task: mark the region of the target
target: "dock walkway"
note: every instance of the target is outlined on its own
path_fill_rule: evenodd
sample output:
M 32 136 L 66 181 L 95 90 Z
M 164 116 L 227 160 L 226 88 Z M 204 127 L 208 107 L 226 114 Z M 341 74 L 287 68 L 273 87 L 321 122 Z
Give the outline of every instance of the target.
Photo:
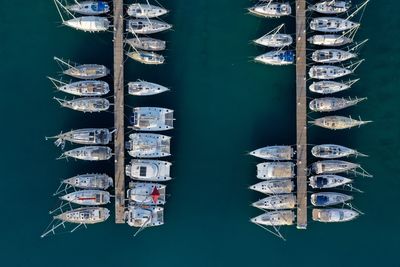
M 297 159 L 297 198 L 298 202 L 297 211 L 297 229 L 306 229 L 307 225 L 307 103 L 306 72 L 306 0 L 296 0 L 296 79 L 296 125 Z
M 114 25 L 114 63 L 113 67 L 114 71 L 114 125 L 116 131 L 114 137 L 115 169 L 115 223 L 124 223 L 125 197 L 125 174 L 124 167 L 125 163 L 124 144 L 124 85 L 123 38 L 123 0 L 114 0 L 113 3 Z

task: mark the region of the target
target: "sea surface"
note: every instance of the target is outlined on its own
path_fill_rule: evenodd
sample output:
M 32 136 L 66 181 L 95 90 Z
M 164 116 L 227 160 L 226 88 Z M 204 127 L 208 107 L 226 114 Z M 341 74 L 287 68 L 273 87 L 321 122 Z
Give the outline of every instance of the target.
M 400 18 L 396 12 L 398 0 L 371 1 L 363 17 L 362 26 L 357 35 L 357 40 L 370 39 L 361 51 L 361 57 L 367 59 L 355 72 L 362 79 L 342 96 L 368 97 L 368 101 L 341 113 L 375 122 L 358 129 L 333 133 L 313 127 L 309 127 L 309 144 L 336 143 L 358 149 L 371 157 L 352 159 L 373 174 L 374 178 L 356 177 L 355 185 L 365 193 L 354 193 L 354 205 L 366 214 L 357 220 L 341 224 L 323 224 L 310 221 L 307 230 L 298 230 L 294 227 L 280 229 L 288 241 L 284 242 L 249 222 L 249 218 L 262 213 L 249 205 L 262 196 L 246 188 L 257 181 L 255 165 L 260 161 L 245 154 L 249 151 L 265 145 L 295 144 L 295 66 L 271 67 L 253 63 L 251 58 L 265 51 L 249 42 L 283 22 L 287 23 L 287 33 L 294 33 L 294 18 L 267 20 L 247 15 L 245 8 L 253 3 L 247 0 L 164 0 L 160 2 L 172 12 L 161 19 L 174 24 L 174 30 L 156 36 L 168 41 L 167 62 L 164 66 L 145 66 L 127 59 L 125 74 L 126 82 L 143 79 L 169 86 L 172 92 L 148 98 L 126 97 L 128 117 L 132 106 L 159 106 L 175 109 L 176 129 L 170 133 L 173 137 L 172 158 L 174 180 L 168 183 L 168 200 L 164 226 L 145 230 L 134 238 L 134 230 L 125 225 L 114 225 L 114 215 L 105 223 L 81 229 L 73 234 L 60 234 L 43 239 L 39 238 L 51 219 L 48 211 L 58 206 L 58 201 L 52 195 L 62 179 L 81 173 L 100 172 L 113 173 L 112 161 L 105 163 L 84 163 L 71 160 L 55 160 L 62 151 L 43 137 L 79 127 L 112 127 L 114 114 L 88 115 L 60 108 L 52 97 L 69 97 L 55 91 L 45 76 L 60 77 L 60 71 L 53 55 L 81 63 L 96 63 L 112 66 L 112 33 L 91 34 L 79 32 L 61 25 L 59 16 L 51 0 L 24 1 L 0 0 L 0 26 L 1 134 L 0 239 L 0 266 L 9 267 L 46 266 L 162 266 L 167 267 L 276 266 L 399 266 L 400 217 L 398 208 L 400 181 L 400 119 L 399 114 Z M 310 120 L 319 116 L 314 113 L 309 113 Z

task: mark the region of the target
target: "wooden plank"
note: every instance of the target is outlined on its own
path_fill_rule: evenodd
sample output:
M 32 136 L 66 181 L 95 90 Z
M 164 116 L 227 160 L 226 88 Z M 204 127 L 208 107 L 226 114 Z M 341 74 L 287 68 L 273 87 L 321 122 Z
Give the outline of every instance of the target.
M 116 131 L 114 137 L 115 169 L 115 223 L 124 223 L 125 197 L 125 171 L 124 136 L 124 76 L 123 53 L 124 55 L 123 46 L 123 0 L 113 0 L 114 22 L 114 100 L 114 124 Z
M 296 116 L 296 128 L 297 150 L 297 199 L 298 203 L 297 210 L 297 229 L 306 229 L 307 225 L 307 108 L 306 67 L 306 4 L 305 0 L 296 0 L 296 97 L 297 101 Z

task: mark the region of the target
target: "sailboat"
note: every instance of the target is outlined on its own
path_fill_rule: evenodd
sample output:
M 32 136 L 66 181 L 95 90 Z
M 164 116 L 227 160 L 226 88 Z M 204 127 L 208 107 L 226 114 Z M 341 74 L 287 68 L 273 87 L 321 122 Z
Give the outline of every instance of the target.
M 310 123 L 317 126 L 328 129 L 333 130 L 338 130 L 349 129 L 355 127 L 359 127 L 362 125 L 372 122 L 372 121 L 355 120 L 350 117 L 338 116 L 327 116 L 325 117 L 319 118 L 309 122 Z
M 106 160 L 110 159 L 112 155 L 112 151 L 111 148 L 104 146 L 85 146 L 77 148 L 65 152 L 57 159 L 67 158 L 69 157 L 81 160 L 92 161 L 99 161 Z
M 164 56 L 161 55 L 154 52 L 142 51 L 136 50 L 138 51 L 128 52 L 126 55 L 134 60 L 147 65 L 158 65 L 163 64 L 165 60 Z
M 108 110 L 110 106 L 110 104 L 108 100 L 104 98 L 94 97 L 90 97 L 78 98 L 70 100 L 64 100 L 59 98 L 53 97 L 62 107 L 65 107 L 73 110 L 82 112 L 86 113 L 87 112 L 91 113 L 96 112 L 100 112 Z
M 64 71 L 63 69 L 63 74 L 71 76 L 78 79 L 91 80 L 98 79 L 102 78 L 106 76 L 110 73 L 110 70 L 105 67 L 104 65 L 92 64 L 81 64 L 81 65 L 68 62 L 61 59 L 57 57 L 54 57 L 54 61 L 55 60 L 62 65 L 67 67 Z
M 134 48 L 138 50 L 156 51 L 160 51 L 165 50 L 166 46 L 166 42 L 162 40 L 157 39 L 148 37 L 138 37 L 136 36 L 135 38 L 127 39 L 126 42 L 128 44 Z
M 295 59 L 295 55 L 294 51 L 291 51 L 279 50 L 277 51 L 271 51 L 255 57 L 255 61 L 269 65 L 289 65 L 293 64 Z
M 80 191 L 75 191 L 73 192 L 60 197 L 61 200 L 67 201 L 75 204 L 87 206 L 93 206 L 104 205 L 110 203 L 110 196 L 109 192 L 101 190 L 78 190 Z
M 354 79 L 356 80 L 350 80 L 347 82 L 339 82 L 327 80 L 323 80 L 314 82 L 309 86 L 310 91 L 313 92 L 321 94 L 331 94 L 343 91 L 349 89 L 352 85 L 358 81 L 360 80 L 358 79 Z
M 130 95 L 141 96 L 147 96 L 159 94 L 170 90 L 167 87 L 154 83 L 149 82 L 141 80 L 139 80 L 135 82 L 129 82 L 128 85 L 128 92 Z
M 112 139 L 112 133 L 106 128 L 85 128 L 81 129 L 73 130 L 50 137 L 46 137 L 46 140 L 51 139 L 56 139 L 55 144 L 57 146 L 64 146 L 65 142 L 68 141 L 72 143 L 80 144 L 85 145 L 107 145 Z
M 347 209 L 313 209 L 312 213 L 312 217 L 314 221 L 325 222 L 325 223 L 338 222 L 345 222 L 353 220 L 359 216 L 360 214 L 357 212 L 353 210 Z
M 343 13 L 348 11 L 350 9 L 351 5 L 351 1 L 349 0 L 324 0 L 326 1 L 319 2 L 315 4 L 309 6 L 309 10 L 315 11 L 319 13 L 324 14 L 330 15 Z
M 291 35 L 279 33 L 279 32 L 284 25 L 285 24 L 281 24 L 281 25 L 259 38 L 253 41 L 255 42 L 255 43 L 263 46 L 276 48 L 280 48 L 291 45 L 293 43 L 293 39 Z
M 166 9 L 161 7 L 149 4 L 134 3 L 134 4 L 129 5 L 127 12 L 128 15 L 133 17 L 140 18 L 155 18 L 166 14 L 169 12 Z
M 331 97 L 326 97 L 322 98 L 318 98 L 314 99 L 309 103 L 309 107 L 312 111 L 321 112 L 329 112 L 341 110 L 358 104 L 358 103 L 367 99 L 368 98 L 357 98 L 353 99 L 349 98 L 350 99 Z
M 319 192 L 317 193 L 313 193 L 310 198 L 312 205 L 315 206 L 321 207 L 330 206 L 341 204 L 343 204 L 353 199 L 353 197 L 342 193 L 332 192 Z
M 276 226 L 289 225 L 293 225 L 293 224 L 295 220 L 295 215 L 293 211 L 287 210 L 280 210 L 278 211 L 273 211 L 267 212 L 251 219 L 250 221 L 253 223 L 266 226 Z
M 368 156 L 366 155 L 361 153 L 356 150 L 348 148 L 343 146 L 332 144 L 320 144 L 322 145 L 317 145 L 312 148 L 311 151 L 312 155 L 315 157 L 327 159 L 333 159 L 352 156 Z
M 262 179 L 281 179 L 290 178 L 294 177 L 295 173 L 294 172 L 294 163 L 290 162 L 265 162 L 257 164 L 257 178 Z
M 269 0 L 267 3 L 254 6 L 248 9 L 249 12 L 258 16 L 270 18 L 277 18 L 290 15 L 292 11 L 289 3 L 285 3 L 275 2 L 271 0 Z
M 324 189 L 335 188 L 340 186 L 344 186 L 348 184 L 353 182 L 353 180 L 345 177 L 333 174 L 326 174 L 324 175 L 317 175 L 309 177 L 309 183 L 312 188 L 317 189 Z
M 67 9 L 72 12 L 78 13 L 84 15 L 99 15 L 108 13 L 110 11 L 110 7 L 107 2 L 103 1 L 83 1 L 79 2 L 75 1 L 77 3 L 70 5 L 66 6 Z
M 275 194 L 277 195 L 272 195 L 259 200 L 253 203 L 252 202 L 252 206 L 257 208 L 269 210 L 291 209 L 295 208 L 297 202 L 296 201 L 296 196 L 293 194 Z
M 292 180 L 290 179 L 279 179 L 277 180 L 269 180 L 263 181 L 249 187 L 249 189 L 260 192 L 260 193 L 269 194 L 279 194 L 290 193 L 292 192 L 294 188 L 294 184 Z
M 152 19 L 129 19 L 127 23 L 127 31 L 136 34 L 151 34 L 161 32 L 172 28 L 172 25 L 169 24 L 164 22 Z
M 55 79 L 50 77 L 47 78 L 53 83 L 57 90 L 73 95 L 80 96 L 102 96 L 108 94 L 110 90 L 107 82 L 95 80 L 86 80 L 74 82 L 68 84 Z
M 294 154 L 293 148 L 290 146 L 267 146 L 255 150 L 250 152 L 249 154 L 253 156 L 267 160 L 278 160 L 276 161 L 283 160 L 291 160 Z

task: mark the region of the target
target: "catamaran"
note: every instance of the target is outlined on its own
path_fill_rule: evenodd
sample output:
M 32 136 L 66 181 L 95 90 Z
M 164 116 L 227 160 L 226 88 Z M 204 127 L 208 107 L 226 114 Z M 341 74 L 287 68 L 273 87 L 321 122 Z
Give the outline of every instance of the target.
M 312 213 L 312 217 L 314 221 L 325 222 L 325 223 L 336 222 L 345 222 L 350 221 L 358 217 L 359 213 L 353 210 L 347 209 L 313 209 Z
M 351 80 L 347 82 L 340 82 L 325 80 L 314 82 L 309 86 L 310 91 L 321 94 L 330 94 L 340 92 L 348 89 L 355 83 L 360 79 L 354 79 L 356 80 Z
M 313 18 L 310 22 L 310 28 L 313 30 L 322 32 L 327 33 L 332 33 L 351 30 L 360 26 L 360 24 L 355 22 L 349 21 L 348 19 L 344 19 L 337 17 L 320 17 L 316 18 Z
M 295 165 L 291 162 L 263 162 L 265 163 L 261 163 L 257 164 L 257 178 L 262 179 L 281 179 L 290 178 L 294 177 L 294 167 Z
M 166 42 L 162 40 L 157 39 L 148 37 L 134 37 L 136 38 L 127 39 L 126 42 L 128 44 L 134 48 L 138 50 L 156 51 L 160 51 L 165 50 L 166 46 Z
M 294 184 L 292 180 L 290 179 L 281 179 L 277 180 L 271 180 L 263 181 L 249 187 L 249 189 L 260 192 L 266 194 L 279 194 L 290 193 L 292 192 L 294 188 Z
M 138 107 L 133 109 L 133 114 L 130 119 L 131 124 L 133 129 L 140 131 L 162 131 L 169 130 L 173 129 L 173 124 L 174 120 L 173 115 L 173 110 L 168 109 L 164 108 L 152 107 Z
M 172 28 L 172 25 L 169 24 L 161 21 L 150 19 L 129 19 L 127 23 L 127 31 L 136 34 L 151 34 L 161 32 Z
M 343 204 L 353 199 L 353 197 L 342 193 L 330 192 L 319 192 L 317 193 L 313 193 L 310 198 L 313 206 L 317 206 L 321 207 L 330 206 L 341 204 Z
M 171 137 L 163 135 L 158 134 L 142 133 L 135 133 L 129 135 L 130 140 L 127 144 L 128 153 L 133 157 L 144 158 L 148 158 L 165 157 L 171 155 L 170 151 L 170 147 Z
M 78 2 L 75 4 L 66 6 L 67 9 L 72 12 L 78 13 L 84 15 L 99 15 L 107 13 L 110 11 L 110 7 L 107 2 L 103 1 L 81 1 L 83 2 Z
M 247 9 L 249 12 L 258 16 L 272 18 L 278 18 L 283 16 L 287 16 L 291 14 L 291 7 L 289 3 L 284 3 L 274 2 L 271 0 L 268 3 L 257 5 Z
M 132 52 L 128 52 L 126 55 L 134 60 L 144 64 L 151 65 L 158 65 L 163 64 L 165 60 L 164 56 L 161 55 L 153 52 L 141 51 L 134 51 Z
M 312 59 L 314 62 L 321 63 L 329 63 L 327 64 L 333 63 L 337 63 L 346 61 L 353 58 L 357 57 L 357 54 L 342 50 L 338 49 L 320 49 L 322 50 L 317 50 L 312 53 Z
M 267 160 L 291 160 L 294 154 L 293 148 L 290 146 L 269 146 L 261 148 L 260 148 L 253 151 L 249 153 L 250 155 Z
M 53 83 L 57 90 L 70 94 L 78 96 L 102 96 L 108 94 L 110 90 L 109 89 L 109 84 L 103 81 L 92 80 L 88 80 L 73 82 L 68 84 L 55 79 L 50 77 L 47 78 Z
M 54 219 L 60 220 L 66 222 L 80 224 L 94 224 L 103 222 L 107 220 L 110 214 L 108 209 L 107 208 L 97 207 L 84 207 L 76 209 L 67 211 L 54 217 Z
M 331 174 L 328 174 L 324 175 L 317 175 L 309 177 L 309 183 L 312 188 L 317 189 L 324 189 L 333 188 L 346 185 L 351 183 L 354 181 L 353 180 L 342 176 Z
M 335 159 L 344 157 L 355 156 L 367 156 L 367 155 L 360 153 L 356 150 L 348 148 L 343 146 L 332 144 L 321 144 L 323 145 L 318 145 L 314 146 L 311 150 L 312 155 L 315 157 L 327 159 Z
M 309 6 L 309 10 L 315 11 L 322 14 L 330 14 L 328 15 L 338 14 L 346 12 L 350 9 L 351 5 L 351 1 L 349 0 L 326 0 Z
M 365 121 L 352 119 L 351 117 L 337 116 L 328 116 L 320 118 L 319 118 L 313 121 L 310 121 L 311 124 L 324 128 L 332 130 L 338 130 L 349 129 L 354 127 L 358 127 L 365 124 L 372 122 L 373 121 Z
M 331 97 L 323 97 L 325 98 L 320 98 L 314 99 L 309 103 L 309 107 L 312 111 L 321 112 L 330 112 L 344 109 L 355 105 L 362 101 L 366 100 L 368 98 L 357 98 L 353 99 L 349 98 L 350 99 Z
M 80 190 L 65 195 L 60 197 L 61 200 L 67 201 L 75 204 L 87 206 L 93 206 L 104 205 L 110 203 L 110 193 L 106 191 L 98 190 Z
M 166 185 L 154 183 L 133 182 L 129 184 L 129 188 L 127 191 L 127 198 L 133 203 L 140 205 L 162 205 L 166 203 Z
M 100 112 L 108 110 L 110 106 L 110 102 L 107 99 L 98 97 L 86 97 L 69 100 L 64 100 L 59 98 L 53 97 L 62 107 L 68 108 L 73 110 L 82 112 L 86 113 L 87 112 L 91 113 L 96 112 Z
M 269 210 L 291 209 L 295 208 L 296 204 L 296 196 L 293 194 L 278 194 L 276 195 L 272 195 L 259 200 L 253 203 L 252 202 L 252 206 L 257 208 Z
M 295 215 L 293 211 L 287 210 L 282 210 L 278 211 L 273 211 L 267 212 L 251 219 L 250 221 L 253 223 L 266 226 L 276 226 L 289 225 L 293 225 L 295 220 Z
M 81 160 L 92 161 L 99 161 L 106 160 L 110 159 L 112 155 L 112 151 L 111 148 L 104 146 L 85 146 L 77 148 L 65 152 L 57 159 L 67 158 L 69 157 Z
M 157 160 L 131 160 L 130 164 L 126 165 L 125 170 L 126 175 L 134 180 L 138 180 L 152 182 L 158 182 L 171 180 L 170 173 L 170 168 L 172 164 L 170 162 Z
M 330 34 L 326 35 L 314 35 L 307 39 L 311 44 L 324 46 L 335 47 L 342 46 L 353 42 L 353 39 L 349 37 L 344 35 L 333 34 Z
M 133 17 L 140 18 L 155 18 L 166 14 L 169 12 L 166 9 L 161 7 L 149 4 L 134 3 L 129 6 L 127 12 L 128 15 Z
M 80 144 L 85 145 L 107 145 L 112 139 L 112 133 L 106 128 L 85 128 L 83 129 L 71 130 L 71 131 L 59 134 L 55 136 L 50 137 L 46 137 L 46 140 L 51 139 L 56 139 L 55 144 L 56 146 L 60 146 L 64 147 L 65 142 L 68 141 L 72 143 Z
M 125 212 L 125 219 L 128 225 L 133 227 L 137 227 L 143 229 L 147 227 L 159 226 L 164 224 L 164 211 L 163 207 L 155 206 L 145 206 L 129 205 L 127 210 Z
M 141 96 L 148 96 L 158 94 L 165 92 L 170 90 L 168 88 L 155 83 L 153 83 L 141 80 L 139 80 L 135 82 L 129 82 L 128 85 L 128 92 L 130 95 Z
M 271 51 L 255 57 L 255 61 L 269 65 L 289 65 L 294 63 L 295 57 L 294 51 L 287 51 L 282 50 L 278 51 Z

